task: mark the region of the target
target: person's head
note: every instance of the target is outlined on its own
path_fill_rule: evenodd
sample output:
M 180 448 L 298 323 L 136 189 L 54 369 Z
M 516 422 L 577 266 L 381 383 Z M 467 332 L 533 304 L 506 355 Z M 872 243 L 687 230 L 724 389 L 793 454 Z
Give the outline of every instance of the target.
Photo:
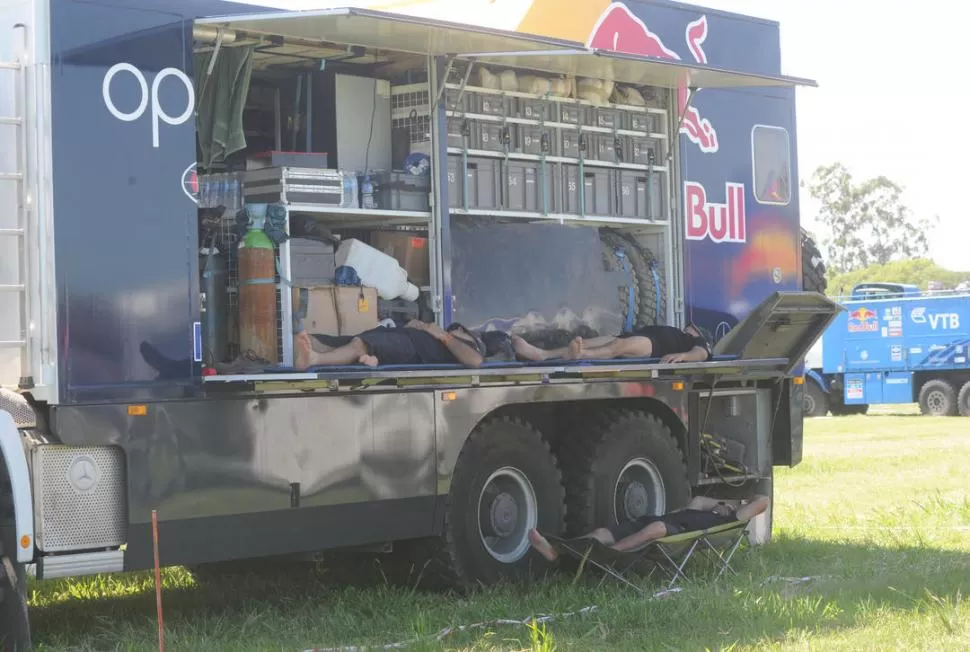
M 712 344 L 712 339 L 710 333 L 705 329 L 690 321 L 684 329 L 684 332 L 692 336 L 703 338 L 708 344 Z
M 446 331 L 450 333 L 456 338 L 467 344 L 473 348 L 484 358 L 487 352 L 485 344 L 480 336 L 459 323 L 456 322 L 451 324 L 447 327 Z

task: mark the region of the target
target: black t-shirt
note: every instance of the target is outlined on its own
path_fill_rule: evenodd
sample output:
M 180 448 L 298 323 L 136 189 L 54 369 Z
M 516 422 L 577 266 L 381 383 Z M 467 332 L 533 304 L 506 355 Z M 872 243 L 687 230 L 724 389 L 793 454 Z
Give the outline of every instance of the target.
M 702 336 L 694 336 L 676 327 L 661 325 L 651 325 L 635 329 L 628 335 L 632 335 L 649 338 L 653 345 L 652 353 L 653 357 L 661 357 L 674 353 L 686 353 L 696 346 L 704 349 L 707 353 L 707 360 L 711 357 L 710 346 Z

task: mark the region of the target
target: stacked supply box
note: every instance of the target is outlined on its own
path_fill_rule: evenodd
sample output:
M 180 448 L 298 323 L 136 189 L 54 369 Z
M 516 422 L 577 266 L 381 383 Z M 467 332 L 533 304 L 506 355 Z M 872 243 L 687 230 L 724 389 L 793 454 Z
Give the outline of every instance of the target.
M 639 219 L 656 223 L 669 223 L 668 136 L 667 94 L 658 99 L 646 91 L 648 106 L 596 105 L 580 99 L 497 90 L 453 83 L 445 88 L 448 159 L 448 205 L 455 210 L 486 211 L 499 217 L 503 211 L 543 215 L 582 215 Z M 430 144 L 412 143 L 412 149 L 430 150 Z
M 359 208 L 358 185 L 357 174 L 331 169 L 298 168 L 288 167 L 272 167 L 263 169 L 246 171 L 244 178 L 244 195 L 247 203 L 284 203 L 311 204 L 342 208 Z

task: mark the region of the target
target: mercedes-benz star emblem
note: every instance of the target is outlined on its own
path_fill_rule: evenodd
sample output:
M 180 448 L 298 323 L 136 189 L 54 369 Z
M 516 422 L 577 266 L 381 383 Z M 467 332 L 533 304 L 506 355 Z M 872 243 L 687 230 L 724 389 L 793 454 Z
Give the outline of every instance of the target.
M 97 486 L 100 479 L 100 469 L 94 460 L 90 456 L 84 455 L 79 455 L 72 463 L 68 471 L 68 480 L 73 489 L 80 493 L 87 493 L 93 490 Z

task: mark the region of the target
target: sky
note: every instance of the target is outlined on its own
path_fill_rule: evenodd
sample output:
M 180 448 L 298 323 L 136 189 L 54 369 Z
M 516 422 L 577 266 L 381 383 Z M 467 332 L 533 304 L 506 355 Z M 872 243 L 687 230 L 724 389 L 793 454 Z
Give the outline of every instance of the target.
M 883 175 L 904 187 L 905 204 L 918 216 L 939 217 L 938 227 L 929 235 L 930 255 L 938 264 L 953 270 L 970 271 L 970 231 L 965 227 L 970 218 L 970 201 L 960 188 L 970 191 L 970 31 L 970 3 L 965 0 L 754 0 L 694 0 L 693 4 L 779 21 L 781 28 L 782 74 L 815 79 L 820 87 L 797 90 L 797 140 L 799 171 L 803 181 L 819 166 L 841 161 L 857 180 Z M 819 207 L 806 192 L 801 192 L 801 221 L 811 231 Z M 309 0 L 274 0 L 266 3 L 297 8 L 326 3 Z M 262 5 L 265 0 L 241 0 Z M 967 122 L 959 124 L 960 114 Z
M 970 202 L 960 189 L 970 190 L 970 31 L 970 3 L 960 0 L 923 0 L 915 3 L 898 0 L 698 0 L 699 5 L 775 20 L 781 24 L 782 73 L 817 80 L 818 88 L 800 88 L 796 95 L 798 160 L 801 179 L 806 181 L 817 166 L 841 161 L 857 179 L 883 175 L 905 187 L 904 201 L 916 215 L 939 216 L 939 225 L 930 236 L 930 254 L 938 264 L 953 270 L 970 271 Z M 811 230 L 818 206 L 804 190 L 801 195 L 801 222 Z

